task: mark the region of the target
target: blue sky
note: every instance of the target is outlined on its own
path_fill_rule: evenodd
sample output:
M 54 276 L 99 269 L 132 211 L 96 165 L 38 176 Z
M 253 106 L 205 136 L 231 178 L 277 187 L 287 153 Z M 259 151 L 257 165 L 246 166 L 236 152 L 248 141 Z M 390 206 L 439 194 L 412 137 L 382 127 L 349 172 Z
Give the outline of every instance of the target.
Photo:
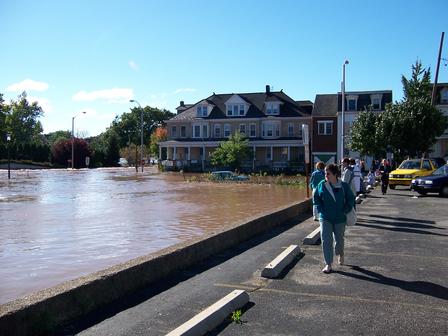
M 425 67 L 430 67 L 434 78 L 441 32 L 448 33 L 448 1 L 398 1 L 259 1 L 141 0 L 119 1 L 115 0 L 41 1 L 0 0 L 0 29 L 3 47 L 0 53 L 0 91 L 8 101 L 24 90 L 44 108 L 43 124 L 45 133 L 57 130 L 70 130 L 72 116 L 76 115 L 75 133 L 92 136 L 104 132 L 115 116 L 127 111 L 134 105 L 128 99 L 135 99 L 143 105 L 166 108 L 174 112 L 181 99 L 191 104 L 214 93 L 261 92 L 268 83 L 275 90 L 282 89 L 295 100 L 314 100 L 316 94 L 339 92 L 344 59 L 350 60 L 346 70 L 346 91 L 391 89 L 396 101 L 402 98 L 401 74 L 409 76 L 412 64 L 419 58 Z M 448 82 L 448 67 L 441 64 L 439 82 Z M 442 57 L 448 59 L 448 39 L 446 35 Z

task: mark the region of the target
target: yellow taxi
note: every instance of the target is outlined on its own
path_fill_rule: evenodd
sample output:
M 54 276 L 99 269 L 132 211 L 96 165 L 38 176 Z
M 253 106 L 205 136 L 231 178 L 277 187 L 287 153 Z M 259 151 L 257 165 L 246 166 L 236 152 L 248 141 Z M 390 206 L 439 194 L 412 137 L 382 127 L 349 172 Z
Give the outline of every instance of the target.
M 411 181 L 416 177 L 420 177 L 429 175 L 438 168 L 437 164 L 434 160 L 430 159 L 412 159 L 403 161 L 397 169 L 389 173 L 389 185 L 390 189 L 395 189 L 395 186 L 399 185 L 406 186 L 411 186 Z

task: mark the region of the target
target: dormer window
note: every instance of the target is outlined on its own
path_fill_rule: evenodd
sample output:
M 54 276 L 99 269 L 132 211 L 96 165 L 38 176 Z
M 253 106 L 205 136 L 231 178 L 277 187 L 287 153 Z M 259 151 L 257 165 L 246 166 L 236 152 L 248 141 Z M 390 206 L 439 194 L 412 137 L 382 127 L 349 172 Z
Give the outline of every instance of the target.
M 266 103 L 266 115 L 279 115 L 280 109 L 280 104 L 275 102 L 268 102 L 270 103 Z
M 346 96 L 346 104 L 347 102 L 346 109 L 348 111 L 357 111 L 357 104 L 358 96 L 356 95 L 350 95 Z
M 197 117 L 206 117 L 208 114 L 208 106 L 206 105 L 198 105 L 197 108 Z
M 382 98 L 382 94 L 374 94 L 370 95 L 371 100 L 371 104 L 372 110 L 381 110 L 382 106 L 381 105 Z
M 243 104 L 228 104 L 227 107 L 227 116 L 244 116 L 245 114 L 245 105 Z

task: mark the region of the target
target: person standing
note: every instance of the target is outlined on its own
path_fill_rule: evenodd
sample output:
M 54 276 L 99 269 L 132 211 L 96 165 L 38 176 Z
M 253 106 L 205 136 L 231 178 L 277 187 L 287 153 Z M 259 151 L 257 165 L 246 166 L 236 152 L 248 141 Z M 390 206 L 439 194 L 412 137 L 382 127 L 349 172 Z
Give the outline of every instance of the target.
M 332 266 L 334 254 L 338 255 L 338 260 L 339 264 L 344 264 L 344 237 L 346 222 L 346 215 L 354 207 L 355 201 L 355 197 L 349 185 L 338 178 L 338 167 L 334 164 L 328 164 L 325 168 L 325 180 L 320 182 L 315 191 L 313 197 L 313 203 L 316 204 L 320 217 L 320 225 L 321 237 L 325 266 L 322 272 L 327 274 L 332 272 Z M 335 244 L 333 248 L 333 241 Z
M 387 159 L 383 159 L 379 168 L 379 169 L 381 176 L 381 186 L 382 194 L 384 195 L 386 194 L 389 182 L 389 174 L 391 170 L 391 168 L 388 160 Z
M 315 191 L 315 190 L 320 182 L 324 180 L 325 180 L 325 173 L 324 171 L 325 167 L 325 163 L 322 161 L 320 161 L 316 163 L 315 167 L 315 171 L 312 173 L 310 181 L 309 186 L 313 191 L 313 196 Z M 319 214 L 317 210 L 317 206 L 313 203 L 313 216 L 315 221 L 319 221 Z
M 352 191 L 353 194 L 356 194 L 356 188 L 354 182 L 354 176 L 353 169 L 350 165 L 350 160 L 347 156 L 342 160 L 341 177 L 342 181 L 346 182 L 350 187 Z
M 354 161 L 353 170 L 353 175 L 354 175 L 353 179 L 355 187 L 355 196 L 360 194 L 361 191 L 362 177 L 359 161 L 359 159 L 355 159 L 357 160 L 352 160 Z

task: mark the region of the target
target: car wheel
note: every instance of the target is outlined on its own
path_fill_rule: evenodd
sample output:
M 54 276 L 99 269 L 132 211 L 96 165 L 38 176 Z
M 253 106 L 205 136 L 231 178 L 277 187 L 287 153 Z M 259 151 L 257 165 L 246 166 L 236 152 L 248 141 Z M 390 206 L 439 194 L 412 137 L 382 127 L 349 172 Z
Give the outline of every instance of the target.
M 440 191 L 440 195 L 443 196 L 444 196 L 448 197 L 448 185 L 446 185 L 442 187 Z
M 394 185 L 389 185 L 389 188 L 393 190 L 394 190 L 396 186 Z
M 422 195 L 426 195 L 428 193 L 425 191 L 418 191 L 417 190 L 418 194 Z

